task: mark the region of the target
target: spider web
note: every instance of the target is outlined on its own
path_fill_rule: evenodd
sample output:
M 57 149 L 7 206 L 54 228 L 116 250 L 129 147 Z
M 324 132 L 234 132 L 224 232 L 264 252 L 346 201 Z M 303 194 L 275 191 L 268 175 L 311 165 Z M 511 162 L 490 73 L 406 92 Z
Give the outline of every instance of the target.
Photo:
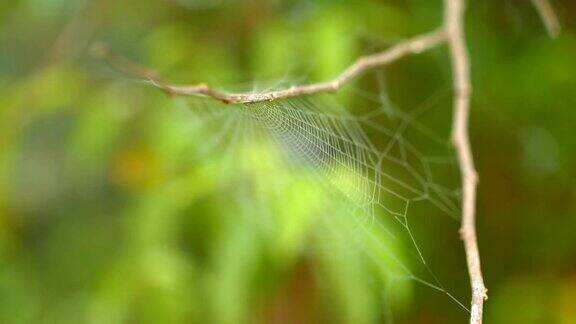
M 322 205 L 324 217 L 319 217 L 319 223 L 334 234 L 342 244 L 362 250 L 377 264 L 385 269 L 387 287 L 398 281 L 410 280 L 432 288 L 446 295 L 463 309 L 469 310 L 442 285 L 430 268 L 408 222 L 410 207 L 419 202 L 427 202 L 443 214 L 458 220 L 460 195 L 455 156 L 446 138 L 439 136 L 420 120 L 447 91 L 440 91 L 407 113 L 394 107 L 387 95 L 382 74 L 369 76 L 378 90 L 376 94 L 356 89 L 347 90 L 341 98 L 325 94 L 298 97 L 285 100 L 233 106 L 221 105 L 210 100 L 194 99 L 189 103 L 191 124 L 196 128 L 202 139 L 195 147 L 198 159 L 211 158 L 218 164 L 219 175 L 228 184 L 233 183 L 237 190 L 235 198 L 246 213 L 268 219 L 278 211 L 272 207 L 274 199 L 282 201 L 285 191 L 304 180 L 311 189 L 301 193 L 300 200 L 313 192 L 311 201 Z M 407 243 L 415 253 L 408 253 L 424 271 L 422 276 L 416 274 L 406 256 L 400 255 L 392 247 L 401 241 Z M 382 232 L 390 240 L 385 240 L 374 232 Z M 337 232 L 338 222 L 345 230 Z M 390 298 L 385 291 L 385 298 Z

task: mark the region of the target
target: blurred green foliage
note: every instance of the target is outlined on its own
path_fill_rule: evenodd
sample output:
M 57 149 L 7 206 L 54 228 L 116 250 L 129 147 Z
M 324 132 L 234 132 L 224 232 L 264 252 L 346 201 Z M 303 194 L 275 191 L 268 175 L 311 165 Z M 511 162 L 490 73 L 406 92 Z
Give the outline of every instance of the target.
M 442 1 L 215 0 L 125 1 L 16 0 L 0 2 L 0 323 L 380 323 L 392 316 L 400 323 L 462 323 L 468 314 L 445 295 L 409 279 L 388 284 L 395 268 L 386 251 L 405 256 L 409 247 L 396 245 L 378 225 L 357 232 L 358 220 L 344 206 L 331 202 L 305 180 L 285 173 L 265 140 L 236 148 L 247 158 L 234 169 L 222 171 L 220 155 L 206 155 L 201 151 L 206 129 L 222 127 L 216 124 L 196 127 L 201 120 L 189 109 L 190 101 L 165 97 L 161 92 L 121 75 L 89 55 L 92 41 L 105 41 L 116 52 L 157 71 L 167 79 L 182 83 L 206 82 L 232 89 L 262 88 L 281 79 L 285 83 L 323 80 L 335 75 L 361 54 L 374 52 L 404 38 L 433 29 L 441 23 Z M 472 140 L 481 179 L 478 206 L 478 235 L 490 299 L 485 306 L 487 323 L 576 323 L 576 168 L 575 132 L 576 82 L 576 5 L 571 1 L 553 1 L 565 28 L 559 39 L 549 40 L 529 0 L 470 2 L 467 24 L 474 82 Z M 469 290 L 457 222 L 424 208 L 413 211 L 420 222 L 413 227 L 431 267 L 455 298 L 466 304 Z M 423 56 L 408 58 L 386 69 L 387 91 L 398 109 L 409 110 L 451 83 L 446 52 L 441 48 Z M 442 100 L 427 124 L 447 137 L 450 125 L 450 100 Z M 246 178 L 256 190 L 257 203 L 249 205 L 237 197 Z M 355 107 L 358 103 L 344 91 L 340 99 Z

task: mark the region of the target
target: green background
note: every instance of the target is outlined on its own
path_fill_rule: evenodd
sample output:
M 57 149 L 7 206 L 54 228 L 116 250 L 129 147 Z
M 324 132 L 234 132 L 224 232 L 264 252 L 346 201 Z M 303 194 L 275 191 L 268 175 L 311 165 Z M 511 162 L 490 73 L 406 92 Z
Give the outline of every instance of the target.
M 233 200 L 234 170 L 221 171 L 217 156 L 199 154 L 206 132 L 222 126 L 215 123 L 204 125 L 188 110 L 198 103 L 166 97 L 162 92 L 115 71 L 89 54 L 93 41 L 106 42 L 114 52 L 159 72 L 164 78 L 179 83 L 205 82 L 230 89 L 247 88 L 281 80 L 288 84 L 324 80 L 337 74 L 358 56 L 380 50 L 403 39 L 431 30 L 442 24 L 442 1 L 347 1 L 131 0 L 119 1 L 24 0 L 0 2 L 0 323 L 380 323 L 391 317 L 398 323 L 465 323 L 469 314 L 444 294 L 409 279 L 386 289 L 391 263 L 369 260 L 366 254 L 377 255 L 383 251 L 369 239 L 377 239 L 399 254 L 411 247 L 393 246 L 375 226 L 359 249 L 344 239 L 353 225 L 343 212 L 335 212 L 329 223 L 313 222 L 320 199 L 306 182 L 293 184 L 273 163 L 259 163 L 259 157 L 268 154 L 257 142 L 244 148 L 252 158 L 245 175 L 281 193 L 264 190 L 263 198 L 273 211 L 273 217 L 255 210 L 247 200 Z M 549 38 L 529 0 L 488 0 L 469 2 L 466 27 L 472 63 L 473 92 L 470 136 L 480 177 L 478 200 L 478 235 L 484 275 L 490 297 L 485 306 L 485 323 L 576 323 L 576 34 L 576 4 L 572 1 L 553 1 L 564 28 L 558 39 Z M 413 58 L 407 58 L 386 69 L 387 91 L 398 110 L 409 111 L 439 91 L 444 94 L 434 107 L 435 115 L 425 122 L 447 140 L 451 119 L 449 62 L 444 47 Z M 455 221 L 424 208 L 416 211 L 422 221 L 413 226 L 430 267 L 455 298 L 468 305 L 469 289 L 464 256 Z M 355 107 L 356 100 L 344 94 L 340 99 Z M 360 82 L 350 87 L 372 89 L 373 85 Z M 233 109 L 217 105 L 210 109 Z

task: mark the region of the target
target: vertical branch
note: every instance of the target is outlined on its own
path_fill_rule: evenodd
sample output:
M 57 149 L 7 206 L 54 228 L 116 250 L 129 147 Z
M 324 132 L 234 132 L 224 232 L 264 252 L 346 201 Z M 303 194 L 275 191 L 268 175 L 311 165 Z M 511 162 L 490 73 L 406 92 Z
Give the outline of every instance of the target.
M 472 292 L 470 324 L 482 323 L 483 304 L 487 296 L 480 265 L 480 259 L 477 241 L 475 221 L 476 189 L 478 179 L 473 160 L 468 131 L 471 89 L 469 60 L 464 33 L 464 15 L 465 7 L 464 0 L 445 0 L 445 8 L 444 21 L 452 67 L 454 99 L 454 112 L 452 134 L 452 140 L 457 152 L 462 181 L 463 192 L 462 221 L 460 232 L 464 244 L 469 275 Z

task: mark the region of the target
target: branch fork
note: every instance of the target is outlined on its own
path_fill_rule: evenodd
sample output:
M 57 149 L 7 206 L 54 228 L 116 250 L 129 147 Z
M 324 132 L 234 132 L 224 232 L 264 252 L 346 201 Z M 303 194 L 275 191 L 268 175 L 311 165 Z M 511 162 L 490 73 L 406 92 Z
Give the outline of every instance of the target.
M 382 52 L 361 57 L 332 80 L 316 83 L 294 86 L 284 89 L 262 92 L 231 93 L 214 89 L 204 83 L 192 85 L 177 85 L 166 82 L 159 78 L 155 72 L 138 66 L 123 58 L 113 55 L 106 45 L 97 42 L 92 48 L 92 55 L 105 61 L 118 71 L 145 81 L 158 88 L 170 96 L 183 96 L 206 97 L 228 104 L 245 104 L 289 98 L 323 92 L 335 92 L 352 80 L 369 70 L 388 65 L 406 56 L 425 52 L 444 44 L 448 47 L 452 70 L 454 100 L 453 121 L 451 139 L 457 153 L 463 188 L 462 207 L 462 223 L 459 232 L 464 245 L 468 270 L 470 278 L 471 295 L 470 324 L 482 324 L 484 302 L 488 297 L 481 270 L 475 223 L 476 198 L 478 175 L 474 165 L 468 130 L 471 90 L 469 59 L 464 30 L 464 22 L 465 0 L 444 0 L 444 25 L 432 32 L 418 36 L 397 44 Z M 558 35 L 560 28 L 557 17 L 548 0 L 532 0 L 544 23 L 550 36 L 554 37 Z

